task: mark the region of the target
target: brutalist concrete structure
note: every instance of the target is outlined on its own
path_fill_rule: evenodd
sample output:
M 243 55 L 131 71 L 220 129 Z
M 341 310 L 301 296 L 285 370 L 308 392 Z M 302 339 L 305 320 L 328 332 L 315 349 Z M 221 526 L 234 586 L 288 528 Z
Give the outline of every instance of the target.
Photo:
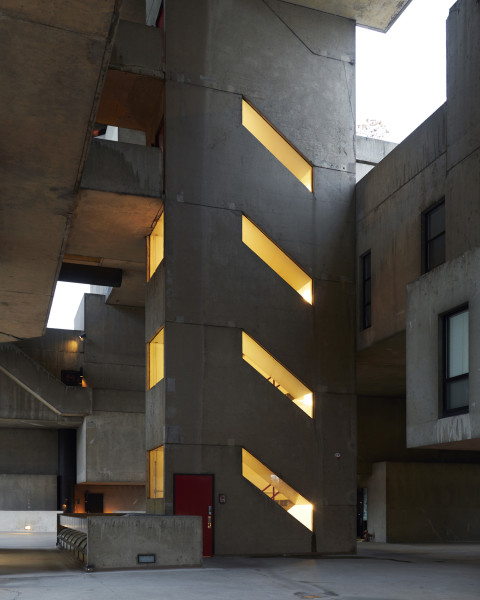
M 144 507 L 125 488 L 123 511 L 143 507 L 151 515 L 202 515 L 205 554 L 353 553 L 358 488 L 369 487 L 373 501 L 367 523 L 374 523 L 378 539 L 429 537 L 411 516 L 401 522 L 398 499 L 410 497 L 404 481 L 421 482 L 429 468 L 411 463 L 437 463 L 430 482 L 441 494 L 442 466 L 448 461 L 459 487 L 476 478 L 475 380 L 472 374 L 469 413 L 433 416 L 435 367 L 419 382 L 417 369 L 433 342 L 423 331 L 425 306 L 443 316 L 468 305 L 475 326 L 476 220 L 478 127 L 478 42 L 472 25 L 478 22 L 478 2 L 458 1 L 449 18 L 449 100 L 427 122 L 396 148 L 355 187 L 356 161 L 373 163 L 391 147 L 367 149 L 356 157 L 355 118 L 355 23 L 385 31 L 409 2 L 331 2 L 327 0 L 169 0 L 150 2 L 84 2 L 80 19 L 74 4 L 65 3 L 64 14 L 1 4 L 9 66 L 4 105 L 16 106 L 13 122 L 26 140 L 30 131 L 45 132 L 43 153 L 35 152 L 36 169 L 27 169 L 33 149 L 15 146 L 4 174 L 6 239 L 11 249 L 1 283 L 0 340 L 11 343 L 0 354 L 8 382 L 2 425 L 11 429 L 21 421 L 29 434 L 40 422 L 48 424 L 42 444 L 49 447 L 59 428 L 77 430 L 75 489 L 85 494 L 84 484 L 147 484 Z M 16 369 L 15 352 L 37 358 L 42 336 L 55 281 L 66 275 L 98 286 L 86 302 L 95 318 L 85 325 L 84 377 L 92 386 L 68 393 L 45 374 L 35 388 L 35 366 Z M 427 233 L 444 195 L 447 220 L 445 266 L 422 251 L 421 223 L 430 253 L 440 233 Z M 27 475 L 42 475 L 48 484 L 40 507 L 53 511 L 54 459 L 38 456 Z M 26 74 L 11 42 L 12 32 L 29 40 L 32 61 Z M 461 298 L 438 307 L 434 299 L 463 272 L 461 285 L 450 285 Z M 14 384 L 37 401 L 30 407 L 10 401 Z M 119 128 L 118 142 L 91 138 L 106 126 Z M 467 529 L 448 524 L 439 537 L 465 539 Z M 421 514 L 431 499 L 418 493 L 411 514 Z M 50 134 L 68 123 L 69 143 Z M 441 444 L 469 440 L 463 454 Z M 17 103 L 16 80 L 22 81 L 26 92 Z M 446 437 L 430 435 L 432 429 L 448 430 Z M 359 398 L 358 456 L 356 394 Z M 14 137 L 9 124 L 3 140 Z M 6 460 L 3 475 L 13 474 Z M 458 514 L 454 498 L 449 513 Z
M 368 489 L 368 528 L 379 541 L 471 541 L 480 539 L 480 521 L 478 517 L 478 478 L 480 474 L 478 400 L 478 242 L 479 156 L 480 140 L 478 118 L 480 48 L 476 32 L 480 23 L 480 5 L 472 0 L 462 0 L 452 6 L 447 23 L 447 102 L 370 172 L 357 186 L 357 303 L 359 327 L 357 365 L 359 404 L 359 485 Z M 365 323 L 366 289 L 369 295 L 368 311 L 372 321 Z M 369 257 L 369 273 L 365 277 L 365 257 Z

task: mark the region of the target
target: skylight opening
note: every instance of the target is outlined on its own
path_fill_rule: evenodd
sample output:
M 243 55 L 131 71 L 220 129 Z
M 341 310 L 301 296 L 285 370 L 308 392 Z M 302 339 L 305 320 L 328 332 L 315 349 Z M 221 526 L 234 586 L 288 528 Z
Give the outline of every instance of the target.
M 47 328 L 70 330 L 75 330 L 74 321 L 81 302 L 85 293 L 90 293 L 92 287 L 87 284 L 81 284 L 61 281 L 57 281 L 53 299 L 47 324 Z
M 242 331 L 242 358 L 251 366 L 302 410 L 311 418 L 313 418 L 313 393 L 299 380 L 251 337 Z
M 257 227 L 246 217 L 242 214 L 242 241 L 285 281 L 311 305 L 313 301 L 312 284 L 312 279 L 284 252 Z
M 306 499 L 246 450 L 242 447 L 242 475 L 251 483 L 311 531 L 313 531 L 313 505 Z
M 270 152 L 310 191 L 313 191 L 313 169 L 311 164 L 250 104 L 242 98 L 242 125 Z

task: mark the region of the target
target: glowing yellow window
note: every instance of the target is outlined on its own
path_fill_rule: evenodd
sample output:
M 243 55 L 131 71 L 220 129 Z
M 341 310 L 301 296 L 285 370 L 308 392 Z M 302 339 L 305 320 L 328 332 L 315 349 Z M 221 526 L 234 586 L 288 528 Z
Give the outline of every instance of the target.
M 306 161 L 303 157 L 263 116 L 246 101 L 242 99 L 242 125 L 294 175 L 309 191 L 313 191 L 313 170 L 311 164 Z
M 148 276 L 147 281 L 151 278 L 162 261 L 164 257 L 164 213 L 162 213 L 157 222 L 152 232 L 148 238 L 148 265 L 147 274 Z
M 148 452 L 148 498 L 151 499 L 164 497 L 164 446 L 162 445 Z
M 312 279 L 299 267 L 273 242 L 258 228 L 246 217 L 242 214 L 242 241 L 272 269 L 281 277 L 309 303 L 312 304 Z
M 292 401 L 310 417 L 313 417 L 313 393 L 300 381 L 252 338 L 244 332 L 242 332 L 242 358 Z
M 242 475 L 249 481 L 279 505 L 311 531 L 313 530 L 313 505 L 285 482 L 267 468 L 264 464 L 243 448 L 242 449 Z
M 161 328 L 148 344 L 148 389 L 151 388 L 164 378 L 164 328 Z

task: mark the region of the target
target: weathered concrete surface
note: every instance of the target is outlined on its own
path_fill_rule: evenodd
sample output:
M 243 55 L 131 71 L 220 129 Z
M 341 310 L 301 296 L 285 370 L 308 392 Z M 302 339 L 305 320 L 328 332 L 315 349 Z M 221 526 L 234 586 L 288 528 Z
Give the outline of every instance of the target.
M 57 508 L 57 475 L 19 474 L 0 474 L 0 510 L 15 511 L 33 510 L 40 511 L 51 511 Z
M 81 188 L 138 196 L 161 197 L 163 189 L 163 162 L 162 153 L 159 148 L 152 148 L 142 147 L 138 145 L 104 140 L 93 140 L 90 147 L 81 181 Z M 145 215 L 145 227 L 152 226 L 147 214 Z
M 46 474 L 57 475 L 58 450 L 58 436 L 56 430 L 26 429 L 23 422 L 24 428 L 7 429 L 1 428 L 0 433 L 0 473 L 19 474 Z
M 369 172 L 398 145 L 396 143 L 378 139 L 356 135 L 356 180 L 357 182 Z
M 202 540 L 201 517 L 189 516 L 157 516 L 149 515 L 133 516 L 118 517 L 88 517 L 88 563 L 96 570 L 113 568 L 117 569 L 128 568 L 146 569 L 154 567 L 171 567 L 202 566 Z M 137 554 L 155 554 L 155 564 L 137 564 Z
M 77 435 L 77 482 L 144 482 L 146 477 L 144 434 L 144 415 L 140 413 L 101 412 L 97 411 L 85 419 Z
M 0 103 L 3 108 L 0 179 L 2 183 L 2 215 L 0 233 L 4 246 L 0 284 L 1 313 L 0 318 L 0 341 L 39 336 L 44 332 L 70 215 L 74 207 L 76 186 L 87 146 L 86 132 L 93 123 L 93 115 L 110 53 L 113 33 L 118 17 L 118 3 L 114 0 L 63 3 L 61 9 L 52 4 L 47 7 L 41 2 L 19 3 L 5 0 L 0 9 L 0 31 L 2 63 L 9 67 L 3 70 Z
M 474 249 L 454 260 L 449 261 L 407 286 L 407 443 L 409 447 L 443 444 L 461 442 L 460 448 L 479 449 L 480 427 L 480 407 L 476 399 L 480 391 L 480 255 L 480 249 Z M 440 419 L 439 393 L 441 361 L 439 354 L 441 350 L 439 321 L 440 315 L 467 302 L 469 309 L 469 391 L 470 405 L 468 414 Z
M 14 510 L 10 511 L 1 509 L 0 512 L 0 532 L 9 532 L 26 533 L 25 526 L 30 525 L 31 531 L 36 533 L 57 532 L 57 516 L 60 511 L 48 510 Z
M 480 81 L 478 74 L 480 67 L 480 40 L 477 34 L 480 27 L 480 6 L 475 0 L 463 0 L 458 2 L 451 8 L 447 24 L 447 96 L 448 100 L 447 121 L 447 130 L 448 144 L 447 157 L 449 170 L 480 147 Z
M 121 19 L 119 22 L 112 51 L 110 62 L 110 67 L 117 69 L 150 76 L 155 76 L 163 78 L 164 74 L 163 69 L 163 37 L 160 29 L 153 27 L 147 27 L 144 23 L 142 24 L 131 22 Z
M 354 93 L 354 22 L 273 0 L 267 2 L 229 0 L 221 3 L 184 0 L 167 5 L 166 147 L 165 264 L 148 284 L 146 341 L 165 322 L 165 380 L 147 393 L 147 449 L 165 443 L 165 511 L 173 512 L 173 473 L 215 473 L 215 493 L 227 493 L 227 505 L 216 505 L 215 548 L 216 554 L 310 552 L 315 542 L 310 531 L 241 476 L 241 449 L 242 445 L 313 504 L 317 549 L 353 552 L 355 499 L 354 308 L 354 216 L 353 195 L 355 164 L 352 101 Z M 314 164 L 314 192 L 310 192 L 242 126 L 242 95 L 251 101 L 280 132 Z M 243 329 L 315 392 L 315 418 L 311 419 L 242 360 L 241 335 Z M 308 304 L 241 241 L 242 212 L 314 279 L 314 303 Z M 288 53 L 288 62 L 278 58 Z
M 407 7 L 411 0 L 384 0 L 381 2 L 370 2 L 367 0 L 357 0 L 353 2 L 346 0 L 291 0 L 291 3 L 340 16 L 357 21 L 357 24 L 370 28 L 385 31 L 392 25 L 404 9 Z
M 0 344 L 0 368 L 2 380 L 13 382 L 8 386 L 3 386 L 1 390 L 2 398 L 0 409 L 1 418 L 8 419 L 46 420 L 60 421 L 66 417 L 78 418 L 91 413 L 92 407 L 92 395 L 89 389 L 66 386 L 17 347 L 11 344 Z M 16 392 L 13 397 L 11 392 L 13 386 Z
M 478 542 L 480 538 L 480 517 L 478 513 L 478 505 L 480 501 L 480 465 L 462 464 L 448 464 L 385 462 L 374 465 L 373 474 L 368 483 L 368 531 L 375 535 L 375 541 L 383 542 L 404 543 L 419 542 L 423 543 L 440 542 Z
M 80 193 L 80 199 L 73 215 L 69 237 L 66 246 L 67 255 L 86 257 L 86 264 L 91 264 L 122 269 L 123 275 L 121 288 L 115 288 L 109 296 L 108 304 L 130 306 L 144 306 L 145 297 L 146 247 L 145 237 L 151 232 L 152 225 L 163 205 L 161 199 L 144 196 L 133 196 L 121 193 L 82 189 Z M 129 146 L 133 149 L 150 150 L 137 146 Z M 67 256 L 64 260 L 73 260 Z
M 445 104 L 439 109 L 359 182 L 356 189 L 357 223 L 357 256 L 362 256 L 366 251 L 371 250 L 372 285 L 372 326 L 359 332 L 356 348 L 360 351 L 403 332 L 405 327 L 406 284 L 421 276 L 421 214 L 445 195 L 446 161 Z M 357 322 L 360 322 L 361 277 L 357 273 Z M 378 360 L 383 358 L 379 351 Z

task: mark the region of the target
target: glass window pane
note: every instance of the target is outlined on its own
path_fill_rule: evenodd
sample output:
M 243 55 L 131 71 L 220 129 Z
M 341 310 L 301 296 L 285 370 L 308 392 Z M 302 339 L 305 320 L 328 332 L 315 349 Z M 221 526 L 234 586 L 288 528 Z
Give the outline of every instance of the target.
M 445 231 L 445 205 L 443 202 L 440 205 L 428 212 L 426 216 L 427 222 L 427 240 L 430 240 L 434 237 Z
M 447 334 L 448 352 L 447 377 L 449 378 L 468 373 L 469 369 L 468 350 L 468 312 L 467 310 L 448 317 L 448 327 Z
M 427 270 L 432 269 L 446 261 L 445 260 L 445 235 L 443 234 L 428 243 L 427 250 Z
M 447 382 L 446 392 L 447 398 L 447 410 L 451 410 L 468 407 L 469 403 L 468 399 L 469 383 L 468 376 L 454 381 Z

